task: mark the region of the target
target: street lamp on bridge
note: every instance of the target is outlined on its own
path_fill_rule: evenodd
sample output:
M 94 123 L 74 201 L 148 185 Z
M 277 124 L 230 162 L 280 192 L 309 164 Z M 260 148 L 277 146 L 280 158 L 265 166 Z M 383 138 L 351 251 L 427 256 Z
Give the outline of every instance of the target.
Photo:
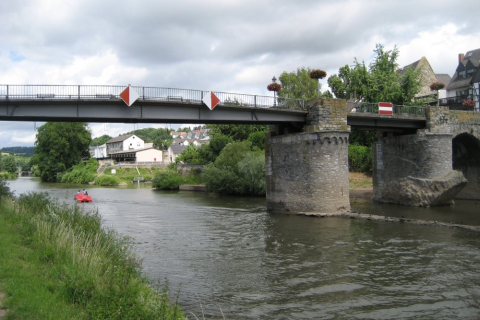
M 267 89 L 274 92 L 274 101 L 273 105 L 275 108 L 276 104 L 276 92 L 280 91 L 282 87 L 281 86 L 281 85 L 276 82 L 277 80 L 275 76 L 273 76 L 272 81 L 272 83 L 267 86 Z

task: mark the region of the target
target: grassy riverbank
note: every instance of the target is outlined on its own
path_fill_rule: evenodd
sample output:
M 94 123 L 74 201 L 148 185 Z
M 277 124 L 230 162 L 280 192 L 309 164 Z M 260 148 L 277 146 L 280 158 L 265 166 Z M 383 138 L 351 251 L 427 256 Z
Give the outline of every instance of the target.
M 8 319 L 185 319 L 177 305 L 170 305 L 167 293 L 155 291 L 140 273 L 139 262 L 133 255 L 129 239 L 123 238 L 111 230 L 107 230 L 102 227 L 99 215 L 95 212 L 83 213 L 79 206 L 70 206 L 52 203 L 44 193 L 32 193 L 20 196 L 15 201 L 9 197 L 0 195 L 0 240 L 0 291 L 5 293 L 3 307 L 8 309 Z

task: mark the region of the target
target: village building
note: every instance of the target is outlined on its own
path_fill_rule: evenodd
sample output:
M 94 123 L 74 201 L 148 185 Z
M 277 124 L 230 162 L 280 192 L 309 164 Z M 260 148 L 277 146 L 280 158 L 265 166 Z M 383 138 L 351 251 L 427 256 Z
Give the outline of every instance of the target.
M 115 152 L 110 154 L 109 157 L 116 162 L 121 162 L 141 164 L 158 163 L 163 162 L 163 151 L 152 147 L 150 148 L 138 149 L 121 151 Z
M 166 155 L 164 159 L 164 162 L 168 163 L 172 163 L 176 162 L 176 158 L 180 155 L 187 146 L 182 144 L 173 144 L 171 145 L 170 145 L 166 152 Z
M 441 100 L 441 105 L 448 106 L 454 109 L 463 109 L 479 111 L 480 76 L 479 66 L 480 64 L 480 49 L 475 49 L 464 54 L 462 53 L 458 55 L 458 64 L 454 74 L 451 80 L 446 87 L 446 98 Z
M 133 134 L 126 134 L 128 135 L 123 135 L 113 138 L 106 142 L 106 146 L 107 156 L 120 151 L 129 151 L 137 149 L 145 149 L 144 141 L 135 135 Z
M 104 145 L 89 147 L 89 148 L 90 157 L 97 158 L 95 159 L 100 159 L 107 158 L 107 153 L 106 144 L 102 144 Z
M 450 82 L 451 78 L 448 74 L 436 74 L 425 56 L 420 59 L 396 71 L 398 75 L 403 75 L 408 68 L 413 68 L 414 71 L 419 71 L 420 75 L 420 79 L 421 85 L 420 91 L 415 95 L 415 100 L 421 100 L 426 103 L 437 104 L 437 100 L 446 96 L 446 90 L 432 91 L 430 85 L 433 83 L 438 82 L 442 83 L 446 86 Z

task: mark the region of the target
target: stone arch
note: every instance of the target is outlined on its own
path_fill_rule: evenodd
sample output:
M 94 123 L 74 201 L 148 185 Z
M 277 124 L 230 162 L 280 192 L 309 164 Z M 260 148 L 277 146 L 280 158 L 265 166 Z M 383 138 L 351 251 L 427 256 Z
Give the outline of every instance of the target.
M 452 141 L 452 161 L 453 169 L 462 171 L 465 177 L 468 181 L 467 185 L 466 185 L 455 198 L 462 199 L 473 199 L 480 200 L 480 139 L 473 135 L 468 133 L 462 133 L 455 136 Z

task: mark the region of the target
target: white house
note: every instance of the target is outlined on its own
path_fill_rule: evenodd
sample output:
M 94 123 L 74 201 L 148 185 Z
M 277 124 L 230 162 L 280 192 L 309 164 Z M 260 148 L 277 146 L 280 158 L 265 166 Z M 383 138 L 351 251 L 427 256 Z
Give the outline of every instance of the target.
M 144 149 L 145 147 L 144 141 L 135 135 L 132 134 L 125 135 L 119 136 L 110 140 L 106 142 L 106 146 L 107 156 L 109 156 L 114 153 L 122 151 L 129 151 L 139 149 Z
M 102 144 L 104 145 L 91 147 L 89 149 L 90 155 L 91 157 L 99 159 L 108 157 L 107 156 L 107 153 L 106 144 Z

